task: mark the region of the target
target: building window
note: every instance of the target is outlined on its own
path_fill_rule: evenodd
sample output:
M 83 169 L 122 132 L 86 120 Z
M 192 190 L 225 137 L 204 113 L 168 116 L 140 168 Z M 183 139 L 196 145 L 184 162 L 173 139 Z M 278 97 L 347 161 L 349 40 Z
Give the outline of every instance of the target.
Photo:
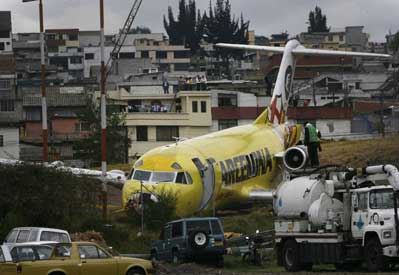
M 178 63 L 174 64 L 174 70 L 177 71 L 188 71 L 190 67 L 190 64 L 188 63 Z
M 122 59 L 134 59 L 135 57 L 135 53 L 133 52 L 123 52 L 119 54 L 119 58 Z
M 146 126 L 136 126 L 136 140 L 139 141 L 148 141 L 148 127 Z
M 0 80 L 0 90 L 1 90 L 8 89 L 6 90 L 10 89 L 10 82 L 12 81 L 8 80 Z
M 4 147 L 4 136 L 2 135 L 0 135 L 0 147 Z
M 197 111 L 198 113 L 198 102 L 196 101 L 192 101 L 192 112 L 196 113 Z
M 206 109 L 207 105 L 206 107 L 206 101 L 201 101 L 201 111 L 202 113 L 206 113 Z
M 175 51 L 174 54 L 174 58 L 179 59 L 185 59 L 190 58 L 190 51 Z
M 10 31 L 4 30 L 2 31 L 0 31 L 0 38 L 10 38 Z
M 219 107 L 230 106 L 237 106 L 237 95 L 235 94 L 218 94 L 218 105 Z
M 73 64 L 82 64 L 82 57 L 78 57 L 74 56 L 76 57 L 71 57 L 70 59 L 70 63 Z
M 237 120 L 233 120 L 230 119 L 226 120 L 220 120 L 218 121 L 219 125 L 219 130 L 221 130 L 237 126 L 238 124 Z
M 28 121 L 40 121 L 41 119 L 41 110 L 39 109 L 34 109 L 32 110 L 27 110 L 25 114 L 25 120 Z
M 95 56 L 94 53 L 86 53 L 85 55 L 85 59 L 88 60 L 93 60 Z
M 70 34 L 69 36 L 69 40 L 72 41 L 77 41 L 78 39 L 78 35 L 76 34 Z
M 0 43 L 0 51 L 4 51 L 5 49 L 5 43 L 1 42 L 3 43 Z
M 0 111 L 3 112 L 14 112 L 15 108 L 14 104 L 14 100 L 0 100 Z
M 173 138 L 178 137 L 179 137 L 179 128 L 176 126 L 157 126 L 156 129 L 156 137 L 157 141 L 174 141 L 175 139 Z
M 142 51 L 141 54 L 141 58 L 149 58 L 149 52 L 147 51 Z
M 330 34 L 328 36 L 328 41 L 333 41 L 333 36 L 334 35 Z
M 339 39 L 341 42 L 344 41 L 344 36 L 345 35 L 341 34 L 339 35 Z
M 165 51 L 157 51 L 156 54 L 156 58 L 159 59 L 167 59 L 167 52 Z

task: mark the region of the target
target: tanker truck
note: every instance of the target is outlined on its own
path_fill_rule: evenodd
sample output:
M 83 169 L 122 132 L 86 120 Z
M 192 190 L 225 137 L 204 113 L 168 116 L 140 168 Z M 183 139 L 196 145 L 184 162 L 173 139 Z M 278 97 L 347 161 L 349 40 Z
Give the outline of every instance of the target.
M 313 264 L 335 264 L 336 268 L 348 270 L 364 263 L 369 271 L 378 271 L 388 268 L 392 264 L 399 263 L 398 218 L 397 211 L 399 183 L 399 171 L 394 165 L 385 165 L 371 166 L 359 169 L 330 165 L 311 170 L 305 168 L 307 156 L 306 150 L 302 147 L 293 147 L 286 151 L 283 157 L 283 161 L 286 168 L 282 181 L 273 194 L 273 207 L 275 215 L 274 225 L 275 229 L 275 246 L 278 265 L 283 266 L 289 272 L 311 269 Z

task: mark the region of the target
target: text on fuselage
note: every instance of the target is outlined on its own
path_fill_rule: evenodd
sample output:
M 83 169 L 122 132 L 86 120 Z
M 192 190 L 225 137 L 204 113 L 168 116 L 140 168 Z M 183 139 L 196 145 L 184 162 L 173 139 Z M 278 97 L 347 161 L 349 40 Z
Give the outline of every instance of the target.
M 272 158 L 269 149 L 265 148 L 254 152 L 252 152 L 246 155 L 242 155 L 229 159 L 218 162 L 221 168 L 222 176 L 222 183 L 225 185 L 229 185 L 239 183 L 254 177 L 266 174 L 268 169 L 269 173 L 272 169 Z

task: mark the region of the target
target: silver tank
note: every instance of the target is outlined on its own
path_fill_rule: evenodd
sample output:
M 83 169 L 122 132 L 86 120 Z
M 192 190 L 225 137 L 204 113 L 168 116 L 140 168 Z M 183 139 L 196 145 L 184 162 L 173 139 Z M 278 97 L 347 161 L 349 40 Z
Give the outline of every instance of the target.
M 325 190 L 324 184 L 320 180 L 316 179 L 310 179 L 306 176 L 302 177 L 299 177 L 289 181 L 284 182 L 281 184 L 276 192 L 275 200 L 273 202 L 274 210 L 277 216 L 281 218 L 306 218 L 309 209 L 312 203 L 316 200 L 320 198 L 320 196 Z

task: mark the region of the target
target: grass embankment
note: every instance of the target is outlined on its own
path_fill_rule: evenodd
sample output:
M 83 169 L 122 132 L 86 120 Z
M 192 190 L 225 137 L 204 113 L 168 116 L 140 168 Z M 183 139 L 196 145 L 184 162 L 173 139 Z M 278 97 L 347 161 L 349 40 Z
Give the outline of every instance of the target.
M 379 138 L 367 140 L 351 141 L 330 141 L 322 143 L 322 152 L 319 153 L 321 164 L 331 164 L 348 165 L 355 168 L 378 164 L 385 164 L 389 163 L 399 165 L 399 135 L 394 135 L 384 138 Z

